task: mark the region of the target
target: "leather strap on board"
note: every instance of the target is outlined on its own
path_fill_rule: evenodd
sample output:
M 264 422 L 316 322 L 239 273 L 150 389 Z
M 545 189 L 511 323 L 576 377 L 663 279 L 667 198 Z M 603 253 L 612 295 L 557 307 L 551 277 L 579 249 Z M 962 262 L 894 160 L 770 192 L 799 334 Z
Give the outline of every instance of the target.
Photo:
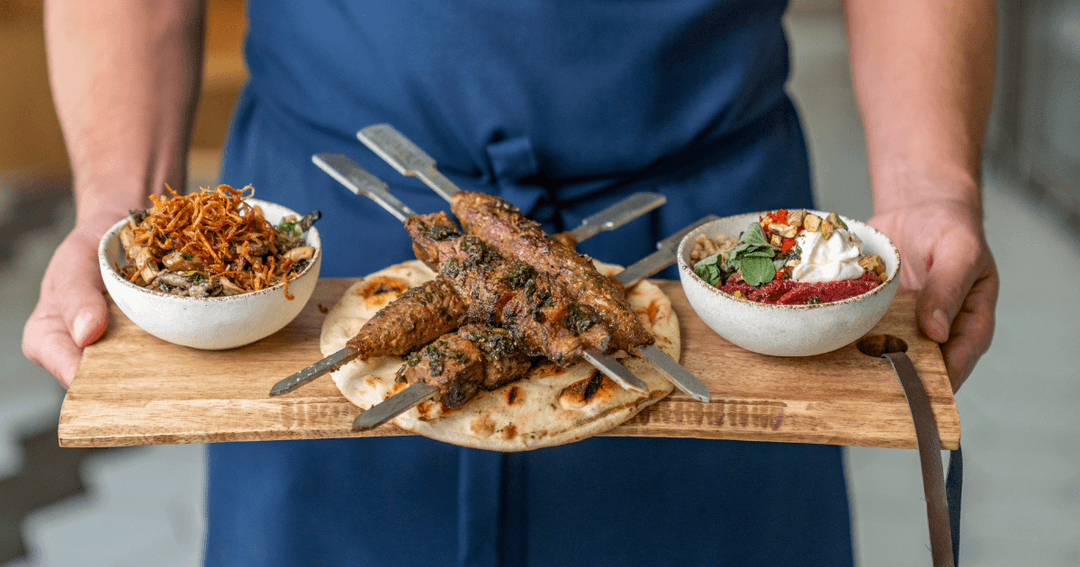
M 926 501 L 933 566 L 938 567 L 954 567 L 958 566 L 959 550 L 960 499 L 962 484 L 962 454 L 959 448 L 951 452 L 947 484 L 943 476 L 939 435 L 929 399 L 921 380 L 909 357 L 903 352 L 884 353 L 882 357 L 888 359 L 896 372 L 911 411 L 915 427 Z

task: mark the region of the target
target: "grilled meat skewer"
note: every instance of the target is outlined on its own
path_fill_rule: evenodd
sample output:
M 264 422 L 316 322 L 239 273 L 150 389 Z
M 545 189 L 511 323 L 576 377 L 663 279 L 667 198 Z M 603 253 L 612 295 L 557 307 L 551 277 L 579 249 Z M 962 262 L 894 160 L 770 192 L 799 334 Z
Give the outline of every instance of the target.
M 590 261 L 573 250 L 573 244 L 565 239 L 552 237 L 543 232 L 536 223 L 529 221 L 514 207 L 497 197 L 462 191 L 436 169 L 436 161 L 388 124 L 376 124 L 363 129 L 356 134 L 360 140 L 402 174 L 417 177 L 451 203 L 453 211 L 462 223 L 465 233 L 480 237 L 505 257 L 518 258 L 539 270 L 554 275 L 576 301 L 591 306 L 604 317 L 604 322 L 613 332 L 613 346 L 630 352 L 634 347 L 652 344 L 655 340 L 642 325 L 619 287 L 610 280 L 597 272 Z M 635 215 L 616 215 L 617 220 L 612 226 L 618 226 L 640 212 L 651 210 L 665 201 L 662 197 L 658 200 L 648 198 L 629 208 Z
M 450 283 L 441 277 L 410 288 L 378 311 L 371 319 L 367 321 L 354 337 L 348 340 L 346 346 L 357 349 L 357 357 L 364 360 L 377 356 L 402 356 L 422 345 L 427 344 L 439 337 L 456 329 L 464 322 L 467 308 Z
M 441 391 L 438 387 L 419 382 L 362 413 L 353 423 L 354 430 L 369 429 L 386 422 L 402 412 L 419 403 L 436 395 Z M 631 287 L 641 280 L 672 263 L 676 247 L 685 235 L 698 226 L 718 217 L 708 216 L 657 243 L 659 251 L 634 264 L 613 278 L 622 285 Z M 648 359 L 654 362 L 662 371 L 670 376 L 673 383 L 693 398 L 706 403 L 710 401 L 709 389 L 654 345 L 641 347 L 640 351 Z M 497 355 L 499 349 L 489 350 Z
M 458 318 L 462 307 L 441 283 L 430 283 L 428 291 L 432 292 L 434 299 L 421 307 L 404 301 L 378 316 L 383 319 L 379 326 L 363 329 L 340 350 L 276 383 L 270 391 L 271 396 L 286 394 L 318 377 L 333 371 L 358 357 L 369 358 L 373 356 L 403 353 L 455 327 L 449 320 Z M 372 195 L 366 193 L 356 184 L 365 185 L 378 181 L 343 156 L 332 154 L 313 156 L 314 162 L 352 190 L 373 198 L 402 221 L 415 213 L 388 194 Z M 644 387 L 642 382 L 604 354 L 602 349 L 594 349 L 584 354 L 589 361 L 626 388 L 637 389 Z M 583 240 L 598 232 L 593 229 L 573 233 L 578 241 Z M 588 316 L 578 316 L 576 321 L 579 327 L 588 323 Z M 614 219 L 594 219 L 597 226 L 605 226 Z M 446 308 L 446 314 L 440 316 L 437 308 L 441 302 Z M 643 201 L 640 197 L 626 204 Z M 614 226 L 625 222 L 625 215 Z M 630 208 L 641 208 L 640 202 Z
M 276 383 L 269 392 L 271 396 L 286 394 L 323 375 L 334 371 L 353 360 L 359 358 L 364 360 L 378 356 L 401 356 L 458 328 L 464 321 L 466 306 L 450 284 L 445 279 L 438 278 L 409 289 L 382 308 L 338 351 Z
M 654 338 L 644 327 L 620 288 L 614 281 L 598 272 L 589 259 L 544 232 L 537 223 L 526 218 L 517 208 L 500 198 L 488 194 L 460 191 L 453 196 L 452 209 L 467 234 L 477 236 L 504 256 L 518 258 L 543 273 L 550 274 L 565 286 L 570 297 L 582 304 L 592 307 L 612 331 L 612 343 L 615 348 L 630 351 L 635 347 L 654 343 Z
M 409 217 L 405 223 L 419 257 L 433 266 L 449 281 L 468 304 L 467 317 L 470 321 L 503 326 L 512 332 L 524 351 L 531 356 L 544 356 L 561 365 L 581 358 L 585 349 L 607 350 L 611 335 L 594 309 L 571 300 L 555 279 L 518 260 L 504 258 L 478 238 L 461 234 L 455 223 L 444 212 Z
M 461 407 L 475 396 L 480 389 L 492 390 L 522 377 L 530 365 L 529 359 L 522 354 L 509 332 L 504 329 L 475 325 L 467 325 L 456 332 L 445 335 L 409 357 L 399 370 L 397 380 L 409 382 L 410 386 L 360 414 L 353 422 L 352 431 L 362 431 L 377 427 L 423 401 L 437 397 L 444 406 L 452 409 Z
M 530 359 L 521 352 L 510 333 L 503 329 L 474 324 L 469 324 L 453 332 L 445 334 L 424 347 L 409 354 L 397 375 L 397 379 L 412 384 L 422 381 L 440 388 L 439 401 L 448 408 L 455 409 L 461 407 L 475 396 L 479 390 L 493 390 L 520 378 L 530 366 Z

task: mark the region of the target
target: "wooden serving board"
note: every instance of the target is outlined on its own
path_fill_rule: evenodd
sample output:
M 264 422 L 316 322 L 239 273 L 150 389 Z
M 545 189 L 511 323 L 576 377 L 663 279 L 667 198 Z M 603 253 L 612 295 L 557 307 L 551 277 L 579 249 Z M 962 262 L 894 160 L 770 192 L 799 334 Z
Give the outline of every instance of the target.
M 325 310 L 334 305 L 354 279 L 323 279 L 300 316 L 284 329 L 254 344 L 226 351 L 201 351 L 167 343 L 140 330 L 111 303 L 109 328 L 102 339 L 86 349 L 76 377 L 64 400 L 59 423 L 59 443 L 65 447 L 86 447 L 401 435 L 408 434 L 390 423 L 365 433 L 352 433 L 349 427 L 360 410 L 342 396 L 330 378 L 322 378 L 286 396 L 271 397 L 267 394 L 275 382 L 322 358 L 318 345 Z M 657 281 L 672 301 L 679 319 L 683 345 L 682 364 L 709 386 L 713 402 L 705 404 L 694 401 L 678 390 L 605 435 L 707 438 L 906 448 L 915 448 L 915 432 L 904 394 L 888 361 L 863 354 L 853 345 L 816 357 L 782 358 L 759 355 L 730 344 L 707 327 L 691 309 L 678 281 Z M 959 418 L 938 345 L 916 330 L 913 293 L 898 292 L 891 308 L 871 334 L 889 334 L 903 339 L 930 398 L 944 449 L 956 449 L 960 435 Z

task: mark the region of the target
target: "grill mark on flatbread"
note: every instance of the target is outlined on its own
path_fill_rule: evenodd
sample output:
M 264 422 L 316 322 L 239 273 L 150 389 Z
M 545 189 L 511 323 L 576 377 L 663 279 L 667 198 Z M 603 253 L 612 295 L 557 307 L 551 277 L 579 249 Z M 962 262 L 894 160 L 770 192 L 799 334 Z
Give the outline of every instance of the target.
M 646 312 L 650 323 L 652 323 L 656 321 L 658 310 L 659 312 L 659 306 L 655 300 L 650 302 Z
M 411 287 L 408 282 L 396 277 L 386 276 L 374 276 L 364 282 L 362 286 L 351 292 L 370 304 L 385 304 Z M 380 297 L 388 294 L 394 294 L 387 297 Z
M 507 389 L 506 398 L 506 402 L 508 406 L 513 405 L 518 398 L 518 396 L 520 389 L 516 386 L 512 386 Z
M 526 374 L 526 379 L 538 379 L 553 376 L 563 371 L 563 368 L 551 361 L 543 361 L 535 364 Z
M 605 377 L 600 371 L 594 371 L 590 377 L 589 381 L 585 388 L 583 399 L 586 403 L 591 400 L 600 388 Z
M 511 424 L 500 430 L 500 434 L 503 439 L 512 439 L 517 436 L 517 429 L 515 425 Z
M 609 399 L 613 396 L 613 392 L 617 387 L 613 381 L 598 370 L 594 370 L 585 378 L 575 382 L 562 389 L 558 395 L 559 404 L 564 409 L 579 409 L 589 404 L 595 400 L 599 401 Z

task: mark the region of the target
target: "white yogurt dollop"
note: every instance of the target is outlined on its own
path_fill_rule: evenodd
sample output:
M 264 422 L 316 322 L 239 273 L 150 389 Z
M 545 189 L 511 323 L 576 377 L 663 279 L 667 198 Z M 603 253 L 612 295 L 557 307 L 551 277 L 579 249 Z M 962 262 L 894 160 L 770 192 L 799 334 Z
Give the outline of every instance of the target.
M 801 250 L 799 262 L 792 270 L 792 279 L 798 281 L 809 281 L 852 280 L 860 278 L 865 270 L 857 264 L 862 254 L 862 247 L 858 237 L 846 230 L 837 228 L 828 239 L 824 239 L 821 232 L 805 232 L 796 237 L 796 241 Z

